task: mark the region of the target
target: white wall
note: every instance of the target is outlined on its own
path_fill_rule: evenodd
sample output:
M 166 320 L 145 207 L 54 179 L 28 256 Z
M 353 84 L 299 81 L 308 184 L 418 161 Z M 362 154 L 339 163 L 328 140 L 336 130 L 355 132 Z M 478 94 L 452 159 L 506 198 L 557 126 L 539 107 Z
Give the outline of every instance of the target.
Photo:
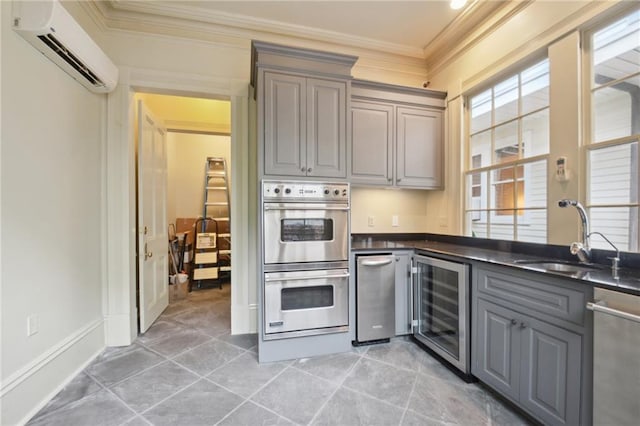
M 175 223 L 175 218 L 195 218 L 202 215 L 203 192 L 206 157 L 221 157 L 227 159 L 227 176 L 231 177 L 230 146 L 230 136 L 169 132 L 167 136 L 168 150 L 171 154 L 168 158 L 168 171 L 169 213 L 168 217 L 169 223 Z
M 1 214 L 2 218 L 1 325 L 1 425 L 12 425 L 27 419 L 104 347 L 102 304 L 103 189 L 101 185 L 103 125 L 106 96 L 90 93 L 11 30 L 11 2 L 1 2 L 2 121 Z M 27 317 L 37 315 L 38 333 L 27 338 Z
M 388 189 L 353 187 L 351 201 L 351 233 L 421 233 L 426 232 L 427 216 L 426 191 L 422 190 L 402 189 Z M 392 226 L 392 216 L 398 216 L 398 226 Z M 369 226 L 369 217 L 373 217 L 373 225 Z

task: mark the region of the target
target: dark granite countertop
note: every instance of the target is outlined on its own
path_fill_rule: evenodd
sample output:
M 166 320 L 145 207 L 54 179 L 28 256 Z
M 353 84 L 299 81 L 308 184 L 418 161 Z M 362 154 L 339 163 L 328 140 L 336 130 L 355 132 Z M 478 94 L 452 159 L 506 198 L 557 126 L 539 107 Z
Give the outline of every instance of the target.
M 635 267 L 640 265 L 635 254 L 625 253 L 623 260 L 627 262 L 619 269 L 618 276 L 614 277 L 606 256 L 614 254 L 610 252 L 594 253 L 594 261 L 599 263 L 590 264 L 588 270 L 582 270 L 581 266 L 568 252 L 568 247 L 539 244 L 499 242 L 467 237 L 441 236 L 434 234 L 421 234 L 415 235 L 394 236 L 377 235 L 370 237 L 362 235 L 353 236 L 351 246 L 352 250 L 365 251 L 395 250 L 410 249 L 431 253 L 461 258 L 461 260 L 483 262 L 498 265 L 575 280 L 593 286 L 640 296 L 640 269 Z M 580 271 L 559 272 L 551 269 L 552 265 L 525 263 L 523 262 L 554 261 L 564 264 L 576 266 Z

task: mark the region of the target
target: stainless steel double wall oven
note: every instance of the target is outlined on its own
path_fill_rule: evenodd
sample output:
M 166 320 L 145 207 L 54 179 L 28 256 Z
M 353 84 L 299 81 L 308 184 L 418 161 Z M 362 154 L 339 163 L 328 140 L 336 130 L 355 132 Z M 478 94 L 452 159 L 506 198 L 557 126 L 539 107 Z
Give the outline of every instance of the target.
M 267 340 L 348 331 L 349 271 L 348 267 L 350 190 L 348 183 L 331 183 L 296 181 L 278 181 L 266 180 L 262 182 L 263 246 L 263 338 Z

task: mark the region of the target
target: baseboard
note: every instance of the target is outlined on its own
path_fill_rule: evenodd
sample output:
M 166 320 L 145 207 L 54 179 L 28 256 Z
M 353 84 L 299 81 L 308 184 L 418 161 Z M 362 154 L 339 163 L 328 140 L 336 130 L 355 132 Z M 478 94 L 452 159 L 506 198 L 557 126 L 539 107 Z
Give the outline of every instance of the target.
M 27 422 L 35 414 L 104 349 L 104 335 L 103 320 L 99 319 L 91 323 L 74 333 L 3 381 L 0 387 L 0 402 L 2 409 L 0 424 L 5 425 L 21 425 Z

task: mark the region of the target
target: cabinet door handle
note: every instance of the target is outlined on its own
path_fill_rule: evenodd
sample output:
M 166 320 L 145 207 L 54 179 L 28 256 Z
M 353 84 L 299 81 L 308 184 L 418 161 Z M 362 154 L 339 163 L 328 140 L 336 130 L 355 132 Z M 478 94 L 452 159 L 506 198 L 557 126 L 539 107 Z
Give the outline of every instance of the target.
M 400 182 L 401 180 L 401 178 L 397 178 L 396 181 L 396 182 Z
M 312 172 L 312 168 L 308 168 L 307 171 L 308 173 Z
M 515 325 L 517 324 L 517 320 L 513 319 L 511 319 L 510 322 L 511 325 Z
M 302 172 L 305 172 L 306 170 L 305 166 L 304 168 L 303 166 L 301 169 Z
M 528 326 L 527 323 L 524 322 L 520 322 L 520 325 L 519 328 L 522 329 L 528 328 L 526 327 Z

